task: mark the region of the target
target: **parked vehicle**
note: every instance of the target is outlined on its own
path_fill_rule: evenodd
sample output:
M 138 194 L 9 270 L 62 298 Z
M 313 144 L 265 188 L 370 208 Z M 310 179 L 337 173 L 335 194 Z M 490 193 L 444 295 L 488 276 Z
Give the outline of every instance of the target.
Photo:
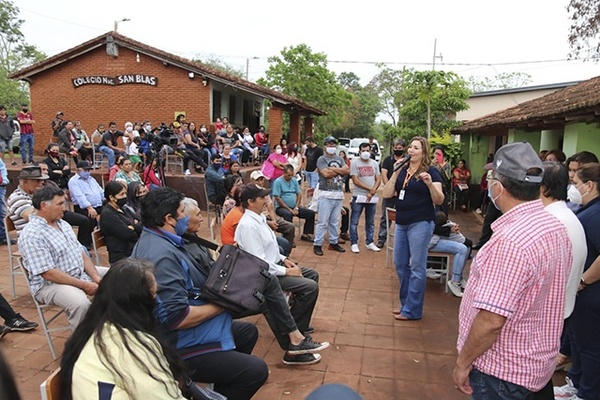
M 15 119 L 13 119 L 15 130 L 12 137 L 11 142 L 12 140 L 13 153 L 17 155 L 20 151 L 20 126 L 19 122 Z
M 347 154 L 350 159 L 359 158 L 359 148 L 360 144 L 365 142 L 369 142 L 369 138 L 353 138 L 350 142 Z M 374 143 L 376 143 L 378 147 L 378 151 L 376 155 L 375 160 L 379 163 L 381 160 L 381 147 L 376 139 L 374 139 Z
M 338 156 L 340 151 L 344 151 L 347 155 L 348 154 L 348 150 L 351 140 L 352 139 L 346 138 L 338 138 L 337 141 L 338 139 L 337 155 L 338 153 Z

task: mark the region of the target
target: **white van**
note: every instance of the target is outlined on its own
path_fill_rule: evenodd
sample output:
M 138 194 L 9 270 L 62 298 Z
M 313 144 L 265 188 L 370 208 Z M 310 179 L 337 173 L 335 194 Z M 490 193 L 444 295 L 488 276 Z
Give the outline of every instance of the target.
M 355 138 L 350 141 L 347 154 L 350 159 L 359 158 L 359 148 L 360 144 L 365 142 L 368 143 L 370 139 L 366 138 Z M 376 139 L 373 139 L 374 143 L 377 144 L 378 151 L 377 151 L 375 159 L 378 164 L 381 160 L 381 147 Z

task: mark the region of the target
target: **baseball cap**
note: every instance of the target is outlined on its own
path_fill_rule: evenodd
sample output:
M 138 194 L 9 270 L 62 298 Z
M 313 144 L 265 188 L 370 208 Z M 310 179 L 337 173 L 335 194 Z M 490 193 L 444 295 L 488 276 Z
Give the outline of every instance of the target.
M 41 168 L 38 166 L 28 166 L 23 168 L 22 168 L 19 174 L 18 179 L 44 180 L 48 179 L 50 177 L 47 175 L 42 173 Z
M 257 180 L 260 178 L 265 178 L 264 174 L 259 170 L 256 170 L 251 173 L 250 178 L 253 180 Z
M 529 143 L 524 141 L 511 143 L 502 146 L 496 153 L 493 162 L 493 170 L 507 177 L 518 181 L 527 183 L 538 184 L 542 182 L 544 167 L 537 153 Z M 530 169 L 539 169 L 539 173 L 535 173 Z
M 271 190 L 269 189 L 260 188 L 253 184 L 248 184 L 250 185 L 245 185 L 240 194 L 240 199 L 243 203 L 250 199 L 254 200 L 259 197 L 263 197 L 271 194 Z
M 333 143 L 337 144 L 338 142 L 336 138 L 332 136 L 327 136 L 324 141 L 324 143 L 325 145 L 329 143 Z

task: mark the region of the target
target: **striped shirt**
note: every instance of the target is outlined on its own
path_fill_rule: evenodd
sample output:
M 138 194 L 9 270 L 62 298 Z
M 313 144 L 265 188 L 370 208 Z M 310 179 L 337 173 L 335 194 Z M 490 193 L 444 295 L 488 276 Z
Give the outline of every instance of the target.
M 77 279 L 91 282 L 91 278 L 85 273 L 81 245 L 77 240 L 72 228 L 69 224 L 61 219 L 57 221 L 58 229 L 49 225 L 45 219 L 33 214 L 19 236 L 18 243 L 25 267 L 28 272 L 30 290 L 34 296 L 43 285 L 51 285 L 52 283 L 44 279 L 41 275 L 51 269 L 57 269 Z
M 33 209 L 32 201 L 32 197 L 27 193 L 19 186 L 8 198 L 7 201 L 8 214 L 10 218 L 13 222 L 17 231 L 19 232 L 23 229 L 27 222 L 23 216 L 23 213 L 29 210 Z
M 459 353 L 466 341 L 474 319 L 481 309 L 506 317 L 506 322 L 493 345 L 473 362 L 473 366 L 484 373 L 524 387 L 532 391 L 538 391 L 547 384 L 553 374 L 564 317 L 565 285 L 572 259 L 572 248 L 566 229 L 562 223 L 544 209 L 540 200 L 521 204 L 511 209 L 491 225 L 494 233 L 489 242 L 480 250 L 472 264 L 469 282 L 460 305 L 458 347 Z

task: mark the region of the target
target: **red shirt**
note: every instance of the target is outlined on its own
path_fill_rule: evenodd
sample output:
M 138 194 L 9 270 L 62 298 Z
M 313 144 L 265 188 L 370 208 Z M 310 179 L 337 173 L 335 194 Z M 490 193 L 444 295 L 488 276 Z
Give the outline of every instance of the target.
M 538 391 L 548 383 L 554 371 L 563 324 L 566 281 L 572 260 L 572 248 L 566 228 L 561 222 L 545 210 L 540 200 L 521 204 L 511 209 L 491 225 L 494 233 L 489 242 L 480 250 L 472 264 L 468 284 L 460 306 L 458 347 L 459 353 L 467 339 L 473 321 L 481 309 L 506 317 L 505 324 L 493 345 L 473 362 L 473 366 L 484 373 L 524 387 L 532 391 Z
M 21 121 L 32 120 L 33 120 L 33 116 L 30 112 L 24 113 L 21 111 L 19 111 L 16 116 L 18 121 L 20 125 L 20 133 L 23 134 L 33 134 L 33 125 L 30 123 L 25 123 Z

